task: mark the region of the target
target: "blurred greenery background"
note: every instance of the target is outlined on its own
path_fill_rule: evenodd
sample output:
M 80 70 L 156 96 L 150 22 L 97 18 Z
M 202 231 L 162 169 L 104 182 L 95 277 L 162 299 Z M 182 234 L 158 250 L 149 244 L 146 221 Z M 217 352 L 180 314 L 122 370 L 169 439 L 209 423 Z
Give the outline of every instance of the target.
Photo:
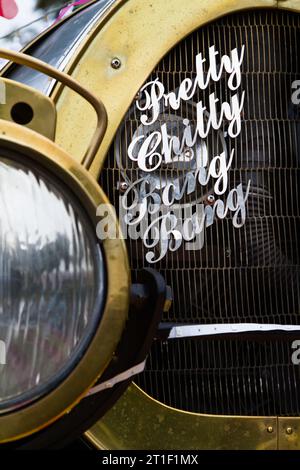
M 44 9 L 49 7 L 50 6 L 61 5 L 62 2 L 59 0 L 37 0 L 36 5 L 37 8 L 44 8 Z M 66 2 L 65 2 L 63 3 L 68 3 Z
M 70 4 L 75 0 L 16 0 L 19 10 L 18 14 L 15 18 L 10 20 L 0 17 L 0 47 L 4 47 L 19 51 L 35 37 L 54 23 L 58 16 L 61 9 L 65 6 Z M 4 61 L 0 61 L 0 68 L 4 65 Z
M 58 16 L 61 9 L 65 6 L 70 4 L 75 0 L 16 0 L 19 9 L 19 13 L 15 18 L 10 20 L 0 17 L 0 46 L 14 50 L 20 50 L 35 37 L 54 23 Z M 7 62 L 0 59 L 0 70 Z

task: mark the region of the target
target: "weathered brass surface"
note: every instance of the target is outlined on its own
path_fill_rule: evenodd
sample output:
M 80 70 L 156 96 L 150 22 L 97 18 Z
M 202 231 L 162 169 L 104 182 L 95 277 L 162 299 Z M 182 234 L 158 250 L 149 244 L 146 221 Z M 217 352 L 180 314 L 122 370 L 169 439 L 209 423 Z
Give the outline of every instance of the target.
M 48 395 L 25 408 L 15 412 L 0 416 L 0 442 L 5 442 L 25 436 L 44 427 L 57 419 L 77 404 L 102 373 L 110 361 L 119 341 L 126 322 L 129 302 L 129 289 L 130 279 L 126 249 L 121 238 L 116 239 L 107 239 L 102 243 L 107 267 L 107 295 L 105 307 L 102 319 L 93 339 L 83 358 L 69 376 L 53 391 Z M 30 130 L 10 122 L 0 120 L 0 153 L 2 148 L 16 149 L 24 155 L 24 159 L 28 157 L 28 165 L 35 161 L 52 172 L 66 185 L 70 187 L 76 194 L 92 220 L 96 225 L 96 208 L 101 203 L 107 204 L 107 210 L 111 212 L 112 221 L 115 216 L 114 209 L 110 206 L 106 197 L 96 182 L 83 167 L 76 162 L 53 142 Z
M 282 418 L 278 418 L 278 445 L 279 449 L 284 450 L 300 450 L 300 418 L 293 418 L 286 417 Z
M 278 8 L 292 11 L 299 12 L 300 8 L 299 4 L 299 0 L 278 0 Z
M 209 416 L 180 411 L 166 406 L 151 398 L 133 384 L 110 412 L 87 433 L 88 438 L 97 448 L 108 449 L 223 449 L 252 449 L 269 450 L 277 448 L 277 417 L 251 417 Z M 267 432 L 271 425 L 273 432 Z
M 29 87 L 4 78 L 0 78 L 0 85 L 2 90 L 5 97 L 5 104 L 1 102 L 0 109 L 0 119 L 8 120 L 14 122 L 11 113 L 13 106 L 19 103 L 25 103 L 31 107 L 33 112 L 33 119 L 25 126 L 35 131 L 52 140 L 55 138 L 56 118 L 56 110 L 53 101 L 41 93 Z

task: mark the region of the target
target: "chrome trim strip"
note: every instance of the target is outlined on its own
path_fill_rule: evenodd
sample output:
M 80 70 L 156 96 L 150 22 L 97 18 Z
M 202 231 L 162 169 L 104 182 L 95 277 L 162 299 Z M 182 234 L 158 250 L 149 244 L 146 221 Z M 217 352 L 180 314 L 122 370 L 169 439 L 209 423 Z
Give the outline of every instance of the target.
M 144 361 L 137 365 L 127 370 L 108 380 L 90 389 L 86 396 L 87 397 L 98 393 L 105 390 L 112 388 L 117 384 L 126 380 L 144 371 L 146 363 L 146 359 Z
M 228 334 L 234 334 L 254 332 L 295 332 L 299 331 L 299 339 L 300 337 L 300 325 L 265 324 L 253 323 L 233 323 L 229 324 L 192 325 L 186 325 L 171 327 L 168 339 L 185 338 L 201 336 L 210 336 Z

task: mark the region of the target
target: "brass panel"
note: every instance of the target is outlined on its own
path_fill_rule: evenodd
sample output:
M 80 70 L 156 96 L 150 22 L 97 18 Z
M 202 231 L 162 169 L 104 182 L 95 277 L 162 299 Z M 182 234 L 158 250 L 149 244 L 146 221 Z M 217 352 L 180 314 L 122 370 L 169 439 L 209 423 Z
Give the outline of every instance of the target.
M 68 377 L 54 390 L 48 395 L 22 409 L 0 416 L 0 442 L 5 442 L 26 436 L 41 429 L 72 409 L 86 394 L 89 389 L 101 375 L 109 363 L 121 337 L 126 322 L 129 303 L 129 295 L 130 275 L 126 250 L 124 242 L 121 238 L 105 240 L 102 244 L 107 266 L 107 299 L 101 322 L 84 356 Z M 107 211 L 111 211 L 112 221 L 116 213 L 97 183 L 82 166 L 77 163 L 53 142 L 30 130 L 10 122 L 0 121 L 0 147 L 17 149 L 24 154 L 24 159 L 28 156 L 28 166 L 32 160 L 36 160 L 43 166 L 57 175 L 57 180 L 61 179 L 65 184 L 73 189 L 92 220 L 96 225 L 96 209 L 101 202 L 107 204 Z
M 19 103 L 26 103 L 32 108 L 33 114 L 33 118 L 30 123 L 27 124 L 26 127 L 35 131 L 52 140 L 55 138 L 56 118 L 56 110 L 53 101 L 38 91 L 19 83 L 6 79 L 2 78 L 0 79 L 1 89 L 5 97 L 5 103 L 0 103 L 0 119 L 2 119 L 14 122 L 11 113 L 13 106 Z
M 277 0 L 184 0 L 147 0 L 127 0 L 120 9 L 120 2 L 117 1 L 115 14 L 105 15 L 98 27 L 99 33 L 94 37 L 88 38 L 81 55 L 73 58 L 76 65 L 68 64 L 73 76 L 102 99 L 108 113 L 108 127 L 104 139 L 91 168 L 92 173 L 96 178 L 99 174 L 112 139 L 123 117 L 131 103 L 137 91 L 162 57 L 177 43 L 195 29 L 226 14 L 243 9 L 256 8 L 277 7 Z M 95 118 L 87 107 L 77 96 L 72 96 L 66 88 L 62 93 L 60 86 L 53 96 L 57 99 L 58 121 L 56 142 L 80 162 L 88 141 L 91 137 L 91 130 L 95 124 Z M 121 66 L 118 70 L 110 66 L 114 57 L 121 59 Z
M 279 417 L 278 420 L 278 448 L 281 450 L 300 450 L 300 418 L 295 417 L 291 418 L 285 417 Z
M 299 0 L 278 0 L 278 8 L 292 11 L 299 12 L 300 7 L 299 2 Z
M 271 450 L 277 448 L 277 417 L 258 418 L 254 417 L 239 417 L 202 415 L 180 411 L 166 406 L 152 399 L 136 386 L 132 385 L 114 407 L 86 435 L 90 442 L 100 449 L 120 450 L 127 449 L 171 449 L 175 450 L 189 449 L 222 450 L 226 449 L 241 450 L 253 449 L 262 450 Z

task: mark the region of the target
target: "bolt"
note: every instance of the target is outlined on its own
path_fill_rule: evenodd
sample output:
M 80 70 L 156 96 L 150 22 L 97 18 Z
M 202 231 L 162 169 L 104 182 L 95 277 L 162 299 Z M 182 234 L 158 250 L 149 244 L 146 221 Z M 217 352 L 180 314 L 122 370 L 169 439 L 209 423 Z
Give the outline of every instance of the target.
M 273 431 L 273 427 L 272 426 L 268 426 L 267 428 L 267 432 L 270 433 L 274 432 Z
M 213 204 L 215 202 L 215 198 L 214 195 L 210 194 L 212 195 L 208 195 L 207 198 L 207 203 L 209 204 Z
M 292 434 L 293 430 L 291 427 L 287 427 L 286 429 L 286 433 L 289 435 Z
M 114 69 L 119 69 L 121 66 L 121 60 L 118 58 L 116 57 L 112 59 L 111 63 L 111 67 Z
M 189 160 L 191 160 L 193 158 L 194 154 L 193 150 L 190 148 L 188 148 L 184 150 L 184 157 Z
M 119 184 L 119 188 L 121 192 L 126 192 L 128 188 L 128 183 L 124 181 Z

